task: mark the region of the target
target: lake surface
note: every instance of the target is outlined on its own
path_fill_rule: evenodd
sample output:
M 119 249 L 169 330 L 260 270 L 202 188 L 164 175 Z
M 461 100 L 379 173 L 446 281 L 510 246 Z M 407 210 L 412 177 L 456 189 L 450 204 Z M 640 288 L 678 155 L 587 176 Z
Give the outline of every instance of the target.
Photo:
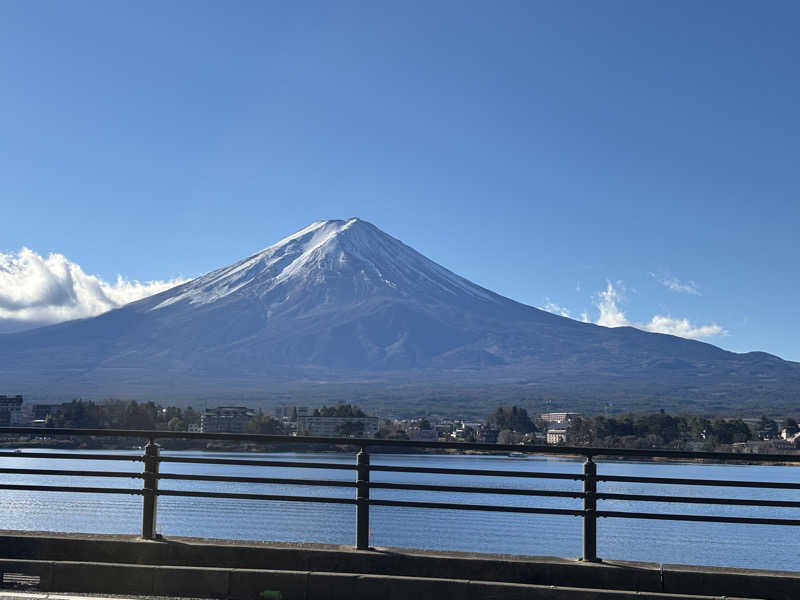
M 603 518 L 598 521 L 598 556 L 609 559 L 789 570 L 800 570 L 800 527 L 726 524 Z M 381 546 L 573 557 L 580 556 L 582 523 L 580 517 L 386 507 L 371 507 L 371 545 Z M 271 541 L 305 541 L 336 544 L 354 544 L 355 532 L 355 506 L 271 501 L 159 497 L 158 530 L 162 535 Z M 137 534 L 141 525 L 141 496 L 0 490 L 0 529 Z M 799 467 L 610 461 L 598 461 L 598 474 L 787 482 L 800 481 Z M 572 473 L 582 473 L 582 460 L 547 457 L 527 457 L 371 454 L 371 464 Z M 373 472 L 371 480 L 524 489 L 581 490 L 581 481 Z M 797 490 L 773 490 L 599 482 L 597 491 L 697 497 L 705 496 L 797 500 L 800 494 Z M 371 490 L 373 498 L 568 508 L 582 508 L 579 499 L 389 490 Z M 800 518 L 800 509 L 728 506 L 709 506 L 651 502 L 601 501 L 600 509 L 691 514 Z M 337 480 L 354 480 L 356 471 L 162 463 L 161 472 Z M 164 481 L 160 488 L 334 497 L 354 497 L 354 488 L 177 481 Z M 60 459 L 0 458 L 2 467 L 89 470 L 141 471 L 142 462 Z M 142 480 L 3 474 L 5 483 L 140 488 Z M 257 454 L 194 452 L 165 452 L 161 455 L 333 462 L 354 465 L 354 454 Z

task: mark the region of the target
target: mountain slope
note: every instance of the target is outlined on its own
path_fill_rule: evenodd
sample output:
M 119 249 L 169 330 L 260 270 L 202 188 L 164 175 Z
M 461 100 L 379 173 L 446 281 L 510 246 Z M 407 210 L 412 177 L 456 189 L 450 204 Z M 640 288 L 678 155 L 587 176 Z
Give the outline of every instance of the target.
M 282 380 L 285 390 L 302 381 L 325 379 L 457 382 L 523 381 L 544 384 L 547 390 L 608 387 L 610 381 L 619 392 L 665 394 L 676 398 L 697 393 L 722 393 L 733 388 L 790 397 L 800 389 L 800 366 L 766 354 L 738 355 L 704 343 L 626 328 L 608 329 L 563 318 L 507 299 L 459 277 L 365 221 L 320 221 L 245 259 L 164 292 L 94 318 L 0 337 L 0 381 L 28 393 L 41 394 L 54 389 L 83 394 L 151 395 L 217 393 L 233 390 L 255 393 Z

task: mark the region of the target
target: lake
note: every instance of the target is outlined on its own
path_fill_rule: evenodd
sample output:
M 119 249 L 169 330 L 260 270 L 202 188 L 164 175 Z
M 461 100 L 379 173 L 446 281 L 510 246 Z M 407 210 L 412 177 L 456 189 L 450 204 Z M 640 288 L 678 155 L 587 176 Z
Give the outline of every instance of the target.
M 800 548 L 795 527 L 603 518 L 598 520 L 598 556 L 608 559 L 788 570 L 800 570 Z M 580 517 L 387 507 L 371 507 L 370 544 L 377 546 L 574 557 L 580 555 L 582 523 Z M 268 541 L 301 541 L 353 545 L 355 536 L 355 506 L 271 501 L 160 497 L 158 512 L 158 531 L 166 537 L 181 536 Z M 141 496 L 0 490 L 0 529 L 137 534 L 141 525 Z M 598 461 L 598 474 L 787 482 L 798 482 L 800 469 L 792 466 Z M 462 455 L 405 455 L 372 453 L 372 465 L 389 465 L 575 473 L 582 473 L 582 460 L 553 457 L 518 457 Z M 581 481 L 373 472 L 371 480 L 524 489 L 581 490 Z M 568 508 L 582 508 L 579 499 L 389 490 L 371 490 L 373 498 Z M 599 482 L 598 492 L 798 500 L 799 491 L 655 485 Z M 354 480 L 356 471 L 162 463 L 162 472 L 293 478 Z M 785 518 L 798 518 L 798 509 L 786 508 L 690 505 L 652 502 L 601 501 L 600 509 Z M 354 488 L 174 481 L 164 480 L 160 488 L 338 497 L 354 497 Z M 0 458 L 2 467 L 141 471 L 141 462 Z M 140 488 L 141 480 L 3 474 L 5 483 Z M 162 455 L 355 463 L 354 455 L 329 453 L 307 454 L 255 454 L 164 451 Z

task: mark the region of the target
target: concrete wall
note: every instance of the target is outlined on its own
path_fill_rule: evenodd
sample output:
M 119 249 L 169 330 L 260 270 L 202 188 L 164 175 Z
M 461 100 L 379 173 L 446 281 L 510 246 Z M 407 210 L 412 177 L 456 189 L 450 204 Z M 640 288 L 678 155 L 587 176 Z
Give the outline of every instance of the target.
M 179 567 L 96 563 L 35 561 L 0 559 L 0 571 L 34 573 L 41 576 L 41 591 L 126 594 L 204 598 L 222 598 L 238 600 L 264 598 L 266 593 L 277 600 L 429 600 L 678 600 L 684 598 L 698 600 L 719 600 L 719 596 L 677 595 L 654 592 L 639 592 L 433 578 L 421 578 L 362 574 Z M 727 600 L 745 600 L 729 596 Z
M 349 574 L 335 585 L 377 586 L 372 578 L 352 579 L 357 574 L 390 578 L 396 586 L 413 585 L 404 578 L 457 581 L 447 585 L 454 588 L 470 583 L 470 590 L 480 582 L 562 588 L 584 588 L 655 593 L 689 594 L 783 600 L 800 599 L 800 574 L 794 573 L 711 568 L 626 562 L 583 563 L 576 560 L 545 557 L 521 557 L 384 549 L 360 551 L 338 546 L 241 543 L 183 538 L 164 541 L 143 541 L 129 536 L 35 535 L 8 532 L 0 535 L 0 557 L 22 564 L 51 564 L 42 581 L 48 577 L 53 591 L 73 591 L 57 586 L 83 579 L 88 564 L 103 564 L 112 588 L 86 591 L 138 593 L 137 584 L 164 592 L 178 572 L 169 568 L 188 568 L 177 587 L 206 590 L 202 596 L 231 596 L 239 581 L 254 581 L 256 587 L 272 580 L 283 581 L 293 590 L 303 580 L 304 595 L 310 593 L 309 582 L 328 576 Z M 502 587 L 504 596 L 512 593 L 513 587 Z M 132 575 L 138 565 L 146 575 Z M 198 595 L 175 589 L 175 595 Z

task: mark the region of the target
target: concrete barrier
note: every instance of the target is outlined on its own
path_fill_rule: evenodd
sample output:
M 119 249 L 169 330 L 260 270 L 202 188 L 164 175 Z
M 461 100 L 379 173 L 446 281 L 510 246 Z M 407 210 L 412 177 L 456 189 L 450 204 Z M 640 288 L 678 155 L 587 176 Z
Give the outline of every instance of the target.
M 300 572 L 257 570 L 236 570 L 189 567 L 170 567 L 51 561 L 34 561 L 26 559 L 0 559 L 0 569 L 42 573 L 42 592 L 108 593 L 184 597 L 224 598 L 232 600 L 254 600 L 268 593 L 281 600 L 590 600 L 721 600 L 719 596 L 691 595 L 596 589 L 482 581 L 321 572 Z M 729 596 L 726 600 L 745 600 Z
M 664 591 L 677 594 L 686 594 L 690 590 L 700 590 L 696 593 L 711 593 L 722 596 L 763 597 L 772 600 L 800 600 L 800 576 L 794 573 L 740 569 L 729 569 L 709 567 L 695 567 L 680 565 L 664 565 Z
M 231 571 L 224 569 L 214 569 L 203 567 L 187 567 L 179 568 L 159 566 L 155 567 L 139 567 L 152 569 L 152 587 L 153 593 L 161 596 L 205 598 L 203 597 L 222 598 L 230 596 L 231 582 L 230 583 Z
M 370 551 L 357 551 L 349 547 L 308 544 L 242 543 L 229 541 L 177 538 L 161 541 L 142 541 L 133 537 L 74 534 L 36 534 L 8 532 L 0 535 L 0 558 L 56 563 L 112 563 L 117 567 L 158 567 L 133 576 L 128 570 L 108 575 L 108 586 L 128 585 L 131 593 L 146 593 L 157 587 L 169 595 L 184 589 L 196 590 L 192 595 L 223 597 L 222 589 L 239 597 L 253 598 L 252 592 L 264 584 L 265 573 L 283 573 L 280 577 L 270 574 L 293 596 L 312 587 L 317 595 L 325 593 L 325 584 L 318 584 L 325 574 L 332 575 L 326 581 L 338 588 L 356 585 L 352 577 L 361 577 L 359 587 L 374 585 L 366 576 L 394 577 L 395 585 L 402 585 L 403 577 L 411 578 L 416 586 L 423 586 L 419 579 L 466 582 L 473 581 L 580 589 L 704 595 L 712 597 L 733 596 L 771 600 L 800 600 L 800 573 L 667 565 L 615 561 L 589 563 L 563 558 L 490 555 L 381 548 Z M 55 566 L 41 579 L 54 578 L 50 585 L 73 586 L 82 577 L 80 567 L 65 569 Z M 95 591 L 102 593 L 114 591 L 119 587 L 98 587 Z M 382 600 L 391 592 L 373 591 Z M 59 591 L 80 591 L 74 587 L 62 587 Z M 170 567 L 182 567 L 190 570 L 170 571 Z M 504 588 L 504 594 L 514 594 L 513 588 Z M 336 574 L 357 574 L 336 579 Z M 125 577 L 133 577 L 129 585 Z
M 370 551 L 360 551 L 341 546 L 239 543 L 183 538 L 174 538 L 160 542 L 139 540 L 130 536 L 83 536 L 76 534 L 37 536 L 10 534 L 0 535 L 0 556 L 44 560 L 99 562 L 111 560 L 116 563 L 214 567 L 322 572 L 341 572 L 466 580 L 470 579 L 544 585 L 596 587 L 642 591 L 662 591 L 659 565 L 647 563 L 615 561 L 602 563 L 584 563 L 578 560 L 549 557 L 530 557 L 380 548 Z
M 308 572 L 276 571 L 269 572 L 253 570 L 242 570 L 238 569 L 230 571 L 229 578 L 229 588 L 228 593 L 231 598 L 240 599 L 248 598 L 253 599 L 259 598 L 260 594 L 266 591 L 271 592 L 276 591 L 281 593 L 281 600 L 305 599 L 309 576 Z

